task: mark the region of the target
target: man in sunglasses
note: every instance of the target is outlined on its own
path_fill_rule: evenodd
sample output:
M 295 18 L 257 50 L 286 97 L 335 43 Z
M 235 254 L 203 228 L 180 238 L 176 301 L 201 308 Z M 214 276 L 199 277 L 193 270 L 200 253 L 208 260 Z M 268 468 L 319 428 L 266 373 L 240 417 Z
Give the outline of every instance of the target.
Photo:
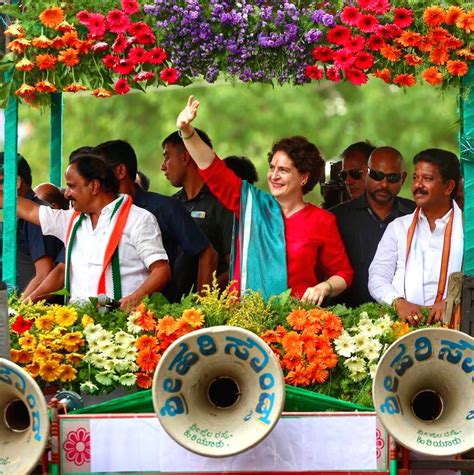
M 342 169 L 339 175 L 340 180 L 345 184 L 351 199 L 355 199 L 359 197 L 364 193 L 365 187 L 365 179 L 367 172 L 367 165 L 370 154 L 377 148 L 367 141 L 365 142 L 356 142 L 347 147 L 341 154 L 342 162 Z
M 339 297 L 338 302 L 343 302 L 349 306 L 354 307 L 373 300 L 368 289 L 368 277 L 369 267 L 375 254 L 379 243 L 388 224 L 396 218 L 411 213 L 415 208 L 414 202 L 397 196 L 406 178 L 405 164 L 402 156 L 398 150 L 386 146 L 375 149 L 371 154 L 368 163 L 367 173 L 364 180 L 365 191 L 357 198 L 342 204 L 330 210 L 336 215 L 337 223 L 350 260 L 355 273 L 352 286 Z
M 463 258 L 463 225 L 462 212 L 454 200 L 460 179 L 460 164 L 455 154 L 441 149 L 428 149 L 417 154 L 413 161 L 415 166 L 413 176 L 412 191 L 417 207 L 414 213 L 394 220 L 388 227 L 381 240 L 369 271 L 369 289 L 371 294 L 377 301 L 392 305 L 401 319 L 414 326 L 419 324 L 423 316 L 421 308 L 429 308 L 428 324 L 442 319 L 446 305 L 447 281 L 450 274 L 461 270 Z

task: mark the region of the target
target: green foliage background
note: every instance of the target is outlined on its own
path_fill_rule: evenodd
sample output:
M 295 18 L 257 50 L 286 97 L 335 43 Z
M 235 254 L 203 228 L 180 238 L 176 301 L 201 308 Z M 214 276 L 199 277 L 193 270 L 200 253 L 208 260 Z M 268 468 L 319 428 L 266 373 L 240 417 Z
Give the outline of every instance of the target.
M 410 161 L 416 152 L 429 147 L 438 147 L 457 152 L 457 89 L 444 92 L 425 86 L 416 86 L 405 91 L 374 79 L 360 89 L 349 84 L 316 83 L 299 87 L 287 86 L 279 87 L 263 84 L 244 85 L 196 83 L 185 88 L 169 87 L 145 94 L 139 93 L 107 99 L 98 99 L 84 95 L 65 95 L 63 160 L 66 165 L 69 153 L 81 145 L 95 145 L 106 140 L 120 138 L 128 141 L 136 148 L 140 168 L 151 178 L 152 190 L 167 194 L 175 192 L 160 171 L 162 156 L 161 140 L 175 129 L 175 119 L 190 93 L 202 101 L 196 125 L 208 132 L 220 157 L 232 154 L 249 156 L 257 166 L 260 176 L 260 187 L 266 188 L 266 155 L 273 141 L 282 137 L 297 134 L 306 136 L 319 146 L 327 161 L 334 161 L 346 146 L 356 141 L 368 139 L 377 145 L 392 145 L 402 152 L 411 171 Z M 49 180 L 49 113 L 20 105 L 20 121 L 26 134 L 19 146 L 19 150 L 29 161 L 33 170 L 34 184 Z M 308 198 L 314 202 L 320 203 L 319 192 L 315 191 Z M 409 197 L 410 175 L 401 194 Z

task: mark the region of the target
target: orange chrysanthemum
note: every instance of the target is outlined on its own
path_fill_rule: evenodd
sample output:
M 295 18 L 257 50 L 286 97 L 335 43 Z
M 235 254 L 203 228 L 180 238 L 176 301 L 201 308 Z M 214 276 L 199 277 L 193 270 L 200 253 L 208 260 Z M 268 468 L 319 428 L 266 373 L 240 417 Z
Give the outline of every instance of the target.
M 59 377 L 60 381 L 65 382 L 72 381 L 76 379 L 77 374 L 77 370 L 71 366 L 69 365 L 61 365 L 59 369 L 60 370 Z
M 294 309 L 287 317 L 287 322 L 291 325 L 294 330 L 303 330 L 308 322 L 308 318 L 306 310 L 302 309 Z
M 88 53 L 94 43 L 93 41 L 81 40 L 77 40 L 73 47 L 75 48 L 80 55 L 83 55 Z
M 41 367 L 39 363 L 40 362 L 33 362 L 33 363 L 27 366 L 25 366 L 25 370 L 33 377 L 35 378 L 39 375 Z
M 423 19 L 426 24 L 431 27 L 435 27 L 445 22 L 446 18 L 444 9 L 438 6 L 430 6 L 424 11 L 423 15 Z
M 416 84 L 416 80 L 414 75 L 412 74 L 402 73 L 404 74 L 399 74 L 394 77 L 393 82 L 395 84 L 402 87 L 411 87 L 415 85 Z
M 184 318 L 179 318 L 176 322 L 176 326 L 175 331 L 169 336 L 173 336 L 176 338 L 174 339 L 180 338 L 180 337 L 193 331 L 193 327 L 190 325 L 188 321 L 183 319 Z
M 16 62 L 15 68 L 21 71 L 28 71 L 32 70 L 35 66 L 33 62 L 31 62 L 28 58 L 24 57 L 17 63 Z
M 10 36 L 18 38 L 23 38 L 26 34 L 26 33 L 23 27 L 17 22 L 11 24 L 5 29 L 4 34 L 6 36 Z
M 20 37 L 8 43 L 7 48 L 8 46 L 8 49 L 17 54 L 22 54 L 30 47 L 31 43 L 30 41 L 24 38 Z
M 303 342 L 301 341 L 298 333 L 294 331 L 289 331 L 282 340 L 282 345 L 284 349 L 287 354 L 301 354 L 303 345 Z
M 57 89 L 55 85 L 49 81 L 45 80 L 36 83 L 35 86 L 36 91 L 42 93 L 52 93 L 57 91 Z M 74 351 L 79 348 L 74 347 L 73 351 Z
M 157 352 L 159 349 L 159 344 L 156 338 L 152 336 L 147 335 L 143 335 L 139 337 L 138 337 L 136 341 L 135 342 L 135 346 L 138 350 L 142 350 L 148 348 L 155 348 Z
M 450 25 L 452 25 L 456 23 L 460 16 L 464 14 L 464 10 L 462 8 L 455 6 L 450 6 L 446 12 L 445 18 L 445 22 Z
M 153 348 L 145 348 L 138 353 L 136 361 L 137 364 L 142 371 L 150 373 L 154 371 L 161 357 L 161 355 Z
M 449 53 L 446 49 L 438 48 L 434 48 L 430 53 L 430 59 L 433 64 L 440 65 L 444 64 L 448 61 L 449 57 Z
M 57 27 L 64 19 L 64 11 L 59 7 L 51 7 L 53 8 L 46 9 L 38 16 L 43 25 L 53 29 Z
M 460 15 L 456 21 L 456 26 L 464 30 L 468 33 L 472 33 L 474 30 L 474 11 L 470 11 L 470 12 Z
M 404 31 L 396 40 L 397 43 L 403 46 L 408 47 L 417 47 L 421 44 L 422 38 L 421 34 L 411 31 Z
M 374 71 L 373 75 L 378 78 L 383 80 L 385 83 L 390 84 L 391 84 L 391 73 L 389 69 L 387 68 L 383 68 L 385 69 Z
M 292 385 L 299 386 L 308 386 L 311 381 L 309 377 L 305 367 L 302 365 L 298 365 L 296 369 L 289 372 L 285 378 L 285 382 Z
M 50 54 L 45 54 L 43 55 L 38 55 L 35 57 L 36 63 L 38 66 L 38 68 L 42 70 L 51 69 L 55 67 L 57 62 L 57 58 L 54 56 Z
M 384 45 L 380 50 L 380 54 L 387 59 L 392 62 L 398 62 L 401 56 L 401 51 L 398 49 L 394 47 L 389 45 Z
M 68 49 L 61 51 L 58 56 L 58 61 L 65 63 L 67 66 L 72 67 L 76 65 L 80 62 L 79 55 L 76 50 L 72 48 L 68 48 Z
M 63 88 L 63 91 L 68 92 L 76 93 L 80 91 L 84 91 L 88 89 L 86 86 L 81 85 L 77 83 L 71 83 Z
M 459 76 L 463 76 L 467 73 L 469 69 L 468 64 L 464 62 L 459 60 L 450 60 L 452 61 L 447 61 L 446 65 L 447 67 L 447 71 L 452 75 Z
M 194 328 L 199 328 L 203 326 L 204 322 L 204 316 L 201 310 L 192 308 L 184 310 L 181 318 L 188 323 Z
M 169 336 L 170 335 L 176 330 L 177 326 L 176 320 L 173 317 L 169 316 L 165 316 L 159 320 L 157 326 L 158 333 L 161 335 L 162 334 Z
M 435 86 L 439 84 L 443 81 L 443 75 L 439 70 L 438 68 L 433 66 L 428 68 L 424 71 L 423 70 L 422 76 L 423 80 L 432 86 Z
M 51 46 L 51 40 L 44 35 L 39 35 L 41 36 L 32 39 L 30 44 L 34 47 L 41 49 L 45 49 Z
M 73 365 L 77 365 L 82 361 L 83 357 L 83 355 L 78 353 L 68 353 L 70 354 L 66 355 L 66 359 Z
M 136 385 L 141 388 L 146 389 L 147 389 L 151 388 L 152 384 L 152 379 L 151 375 L 144 373 L 141 372 L 136 374 Z
M 261 336 L 261 337 L 266 343 L 270 345 L 274 343 L 280 343 L 281 339 L 280 333 L 275 330 L 266 330 Z
M 338 362 L 338 356 L 332 350 L 330 351 L 324 352 L 320 355 L 322 366 L 328 369 L 332 369 L 336 367 Z
M 329 376 L 329 372 L 327 369 L 323 368 L 318 365 L 310 365 L 308 371 L 311 377 L 311 383 L 321 384 L 323 383 L 327 380 Z

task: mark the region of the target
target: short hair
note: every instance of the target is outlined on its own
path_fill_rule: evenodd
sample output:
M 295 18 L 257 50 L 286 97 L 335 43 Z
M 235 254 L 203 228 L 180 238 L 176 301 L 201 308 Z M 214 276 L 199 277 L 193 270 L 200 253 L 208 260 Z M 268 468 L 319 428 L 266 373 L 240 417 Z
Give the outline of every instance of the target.
M 150 187 L 150 178 L 143 173 L 142 171 L 138 170 L 137 171 L 137 175 L 138 175 L 140 179 L 141 187 L 144 191 L 148 191 Z
M 17 153 L 17 176 L 22 178 L 26 185 L 31 188 L 32 182 L 32 175 L 30 166 L 26 160 L 21 154 Z M 3 168 L 4 164 L 4 152 L 0 152 L 0 167 Z
M 365 141 L 360 141 L 352 144 L 347 147 L 341 154 L 341 158 L 344 159 L 348 157 L 351 154 L 355 152 L 359 153 L 364 156 L 367 162 L 368 162 L 370 155 L 376 148 L 373 144 L 367 140 Z
M 460 163 L 456 154 L 442 149 L 431 148 L 422 151 L 416 154 L 413 159 L 413 163 L 414 165 L 419 162 L 427 162 L 436 165 L 443 180 L 445 183 L 449 180 L 454 180 L 455 186 L 451 194 L 451 199 L 455 197 L 461 176 Z
M 258 173 L 254 165 L 249 158 L 245 156 L 240 156 L 232 155 L 225 158 L 224 161 L 226 165 L 229 169 L 233 170 L 236 175 L 243 180 L 245 180 L 249 183 L 252 184 L 258 181 Z
M 46 188 L 46 190 L 41 198 L 48 203 L 52 205 L 52 204 L 57 203 L 61 209 L 67 210 L 69 207 L 69 200 L 65 199 L 64 193 L 59 187 L 51 183 L 43 183 L 35 187 L 35 193 L 38 197 L 37 189 L 42 186 Z
M 137 157 L 134 149 L 129 143 L 123 140 L 111 140 L 102 143 L 96 146 L 93 151 L 94 154 L 102 156 L 109 167 L 112 167 L 117 165 L 124 164 L 127 170 L 127 174 L 134 182 L 137 174 Z
M 162 142 L 162 148 L 164 148 L 166 144 L 171 143 L 169 144 L 176 145 L 184 147 L 184 142 L 177 130 L 166 137 Z M 194 128 L 195 131 L 206 144 L 211 148 L 213 148 L 212 142 L 207 133 L 198 128 Z
M 71 161 L 69 165 L 71 166 L 75 166 L 79 175 L 88 183 L 93 180 L 98 180 L 101 186 L 101 189 L 106 192 L 118 193 L 119 187 L 119 183 L 112 169 L 100 158 L 94 155 L 80 155 Z
M 292 136 L 294 137 L 284 138 L 275 143 L 268 154 L 268 162 L 270 163 L 275 153 L 279 151 L 286 153 L 293 163 L 299 173 L 309 173 L 308 181 L 303 187 L 303 195 L 312 190 L 317 183 L 322 180 L 325 167 L 325 163 L 319 150 L 315 145 L 302 136 Z
M 69 159 L 69 163 L 75 158 L 82 155 L 92 155 L 93 153 L 94 147 L 90 146 L 82 146 L 70 152 Z

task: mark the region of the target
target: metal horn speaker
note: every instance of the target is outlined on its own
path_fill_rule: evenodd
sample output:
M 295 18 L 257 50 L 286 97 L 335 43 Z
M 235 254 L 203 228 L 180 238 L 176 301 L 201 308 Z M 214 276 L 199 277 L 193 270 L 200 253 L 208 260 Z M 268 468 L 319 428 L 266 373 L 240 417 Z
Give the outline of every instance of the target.
M 45 449 L 49 433 L 49 424 L 47 404 L 40 388 L 31 376 L 23 369 L 8 360 L 0 358 L 0 473 L 15 475 L 24 474 L 33 470 Z
M 155 371 L 152 390 L 154 409 L 165 431 L 180 445 L 197 454 L 210 457 L 223 457 L 238 454 L 256 445 L 266 437 L 277 423 L 284 405 L 285 395 L 284 377 L 278 361 L 269 346 L 255 334 L 242 328 L 227 326 L 217 326 L 192 332 L 175 341 L 164 353 Z
M 428 328 L 414 331 L 406 335 L 392 344 L 379 362 L 373 384 L 373 399 L 378 416 L 387 430 L 400 444 L 413 451 L 432 456 L 448 456 L 463 453 L 474 448 L 474 338 L 462 332 L 440 328 Z

